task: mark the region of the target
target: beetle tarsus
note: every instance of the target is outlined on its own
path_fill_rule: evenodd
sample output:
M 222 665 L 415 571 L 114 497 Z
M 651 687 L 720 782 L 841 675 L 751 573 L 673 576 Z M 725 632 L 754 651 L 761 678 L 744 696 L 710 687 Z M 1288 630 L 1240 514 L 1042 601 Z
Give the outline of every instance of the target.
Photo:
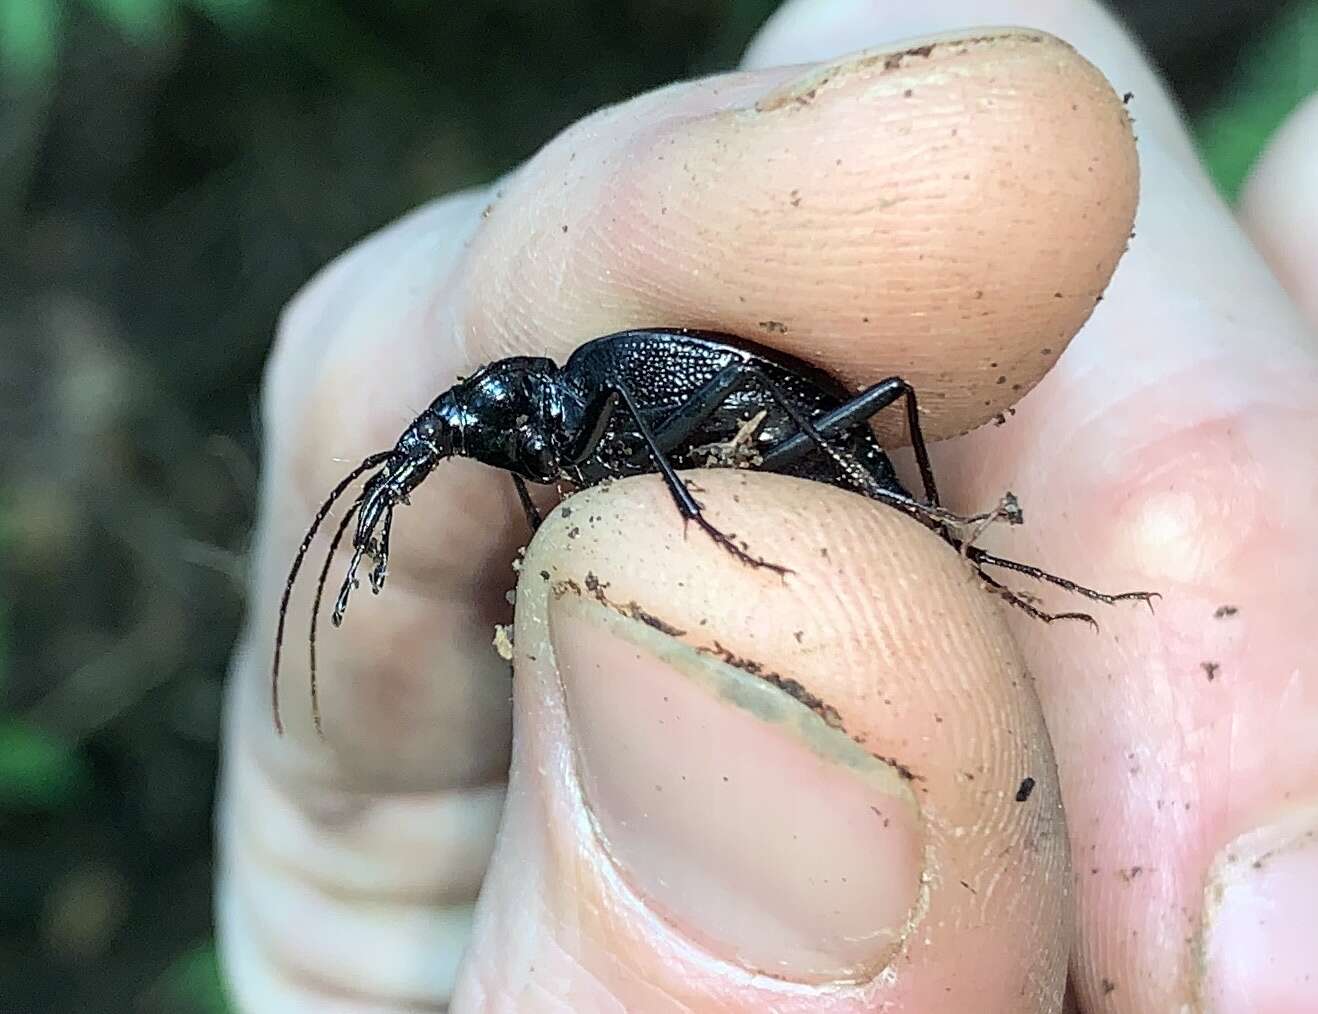
M 1151 598 L 1162 598 L 1157 592 L 1136 591 L 1117 593 L 1104 593 L 1050 573 L 1035 566 L 996 556 L 974 546 L 968 544 L 963 547 L 963 552 L 977 567 L 994 566 L 1013 571 L 1036 580 L 1063 588 L 1069 592 L 1109 605 L 1122 601 L 1138 600 L 1146 602 L 1152 609 Z
M 693 521 L 718 545 L 744 564 L 753 568 L 770 570 L 780 575 L 794 573 L 791 569 L 752 555 L 740 547 L 728 536 L 702 516 L 698 513 L 683 520 L 687 522 Z
M 1081 612 L 1072 612 L 1050 613 L 1036 606 L 1028 595 L 1014 590 L 1004 585 L 981 570 L 975 569 L 985 588 L 1035 619 L 1048 624 L 1061 620 L 1076 620 L 1088 623 L 1096 633 L 1100 632 L 1099 624 L 1092 615 Z

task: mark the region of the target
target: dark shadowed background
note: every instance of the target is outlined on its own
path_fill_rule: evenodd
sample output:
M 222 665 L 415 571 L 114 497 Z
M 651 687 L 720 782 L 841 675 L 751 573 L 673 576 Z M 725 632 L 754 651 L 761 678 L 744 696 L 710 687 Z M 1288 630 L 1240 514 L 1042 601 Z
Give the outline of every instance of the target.
M 246 549 L 258 474 L 257 386 L 278 310 L 303 281 L 346 246 L 420 202 L 505 171 L 585 112 L 675 78 L 726 69 L 776 4 L 771 0 L 469 0 L 451 3 L 393 0 L 0 0 L 0 1012 L 222 1012 L 211 941 L 211 814 L 222 677 L 243 607 Z M 1318 80 L 1318 4 L 1221 0 L 1174 4 L 1129 0 L 1116 6 L 1142 37 L 1184 101 L 1219 184 L 1230 197 L 1268 134 Z

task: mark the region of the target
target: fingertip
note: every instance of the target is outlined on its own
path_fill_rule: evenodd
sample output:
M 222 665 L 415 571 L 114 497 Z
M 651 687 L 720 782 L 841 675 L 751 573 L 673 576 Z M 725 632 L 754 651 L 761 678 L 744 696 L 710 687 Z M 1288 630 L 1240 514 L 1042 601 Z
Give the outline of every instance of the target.
M 921 415 L 931 438 L 969 430 L 1020 398 L 1046 372 L 1093 309 L 1127 243 L 1139 183 L 1131 126 L 1121 102 L 1099 72 L 1058 39 L 1028 29 L 987 29 L 845 56 L 816 67 L 746 73 L 688 83 L 610 111 L 596 130 L 577 130 L 553 143 L 512 185 L 473 243 L 466 279 L 468 329 L 494 355 L 530 345 L 564 353 L 584 337 L 628 326 L 687 325 L 733 331 L 808 358 L 858 386 L 899 371 L 927 397 Z
M 524 565 L 518 595 L 517 740 L 505 826 L 481 903 L 467 987 L 525 997 L 548 981 L 567 991 L 580 979 L 630 1010 L 720 1002 L 725 1010 L 811 1010 L 822 987 L 842 1010 L 870 1009 L 879 999 L 937 1010 L 1053 1009 L 1064 967 L 1066 849 L 1046 733 L 1004 628 L 955 555 L 924 529 L 857 496 L 781 477 L 714 472 L 693 475 L 713 520 L 747 546 L 792 568 L 786 579 L 740 563 L 693 527 L 688 538 L 664 488 L 649 477 L 576 496 L 541 529 Z M 901 968 L 895 985 L 881 971 Z

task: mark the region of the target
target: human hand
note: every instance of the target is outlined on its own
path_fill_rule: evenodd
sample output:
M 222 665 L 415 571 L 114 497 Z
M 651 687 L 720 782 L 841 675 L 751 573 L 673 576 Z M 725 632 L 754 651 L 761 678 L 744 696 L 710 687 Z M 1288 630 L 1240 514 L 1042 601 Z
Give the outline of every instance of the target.
M 251 623 L 236 658 L 227 729 L 220 912 L 228 975 L 243 1010 L 547 1010 L 1056 1011 L 1069 962 L 1082 1011 L 1294 1011 L 1316 1006 L 1307 959 L 1318 890 L 1318 698 L 1308 615 L 1318 540 L 1306 516 L 1318 473 L 1318 380 L 1311 321 L 1317 314 L 1314 183 L 1300 173 L 1318 131 L 1312 107 L 1261 170 L 1243 218 L 1276 266 L 1269 272 L 1203 178 L 1173 107 L 1133 46 L 1095 7 L 960 2 L 896 16 L 843 0 L 788 4 L 751 49 L 748 72 L 675 86 L 599 113 L 557 139 L 495 191 L 457 195 L 424 209 L 344 255 L 295 301 L 284 320 L 265 389 L 267 461 Z M 838 57 L 862 46 L 976 24 L 1017 22 L 1058 33 L 1135 96 L 1143 174 L 1137 237 L 1088 327 L 1007 420 L 936 448 L 940 482 L 954 507 L 983 509 L 1010 487 L 1025 505 L 1027 526 L 989 534 L 996 548 L 1096 586 L 1160 590 L 1157 616 L 1137 607 L 1098 610 L 1102 633 L 1003 615 L 946 545 L 894 513 L 832 488 L 739 471 L 697 477 L 713 519 L 795 572 L 785 580 L 744 567 L 683 527 L 659 482 L 649 478 L 584 493 L 531 546 L 519 581 L 515 683 L 488 645 L 525 526 L 507 479 L 466 461 L 446 462 L 397 517 L 391 585 L 379 600 L 359 594 L 343 628 L 321 639 L 324 742 L 298 704 L 309 588 L 294 596 L 282 740 L 270 724 L 268 675 L 275 610 L 290 556 L 315 505 L 352 462 L 392 441 L 420 407 L 474 365 L 519 352 L 563 357 L 581 340 L 632 325 L 692 325 L 732 330 L 805 356 L 856 383 L 900 372 L 923 394 L 932 436 L 981 423 L 1036 381 L 1090 311 L 1127 239 L 1137 171 L 1123 109 L 1096 73 L 1061 45 L 1021 30 L 980 30 L 892 61 Z M 827 60 L 836 70 L 756 69 Z M 505 801 L 511 716 L 518 733 Z M 796 680 L 797 700 L 763 677 Z

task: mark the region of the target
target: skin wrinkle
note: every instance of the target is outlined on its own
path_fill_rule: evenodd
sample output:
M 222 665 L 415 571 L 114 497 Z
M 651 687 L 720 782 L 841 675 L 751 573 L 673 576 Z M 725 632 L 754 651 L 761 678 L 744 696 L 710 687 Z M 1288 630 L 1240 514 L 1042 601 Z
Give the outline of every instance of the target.
M 300 960 L 289 948 L 287 939 L 270 932 L 271 928 L 260 918 L 251 893 L 241 886 L 249 879 L 230 876 L 230 885 L 236 880 L 241 884 L 231 890 L 227 904 L 241 909 L 249 936 L 258 941 L 265 939 L 265 945 L 258 948 L 261 960 L 277 972 L 282 985 L 302 988 L 317 995 L 340 999 L 367 1001 L 378 994 L 367 988 L 353 989 L 327 972 L 316 971 L 306 960 Z M 391 997 L 387 1010 L 414 1009 L 422 1011 L 447 1010 L 447 1002 Z M 340 974 L 345 969 L 335 968 Z
M 372 997 L 344 994 L 335 989 L 330 992 L 322 991 L 316 983 L 303 983 L 296 968 L 281 969 L 266 953 L 258 953 L 252 938 L 236 938 L 226 951 L 226 960 L 231 968 L 242 968 L 243 975 L 231 976 L 230 988 L 239 1010 L 257 1009 L 246 1001 L 256 998 L 283 1014 L 368 1014 L 402 1014 L 406 1011 L 448 1010 L 447 1004 L 424 1003 L 420 1006 L 401 1006 L 396 1003 L 372 1003 Z M 229 896 L 221 898 L 221 915 L 226 921 L 240 918 L 234 911 L 240 904 L 237 899 Z M 306 994 L 311 994 L 314 998 L 310 1003 Z M 337 1000 L 349 1001 L 342 1005 Z
M 246 846 L 252 856 L 261 863 L 266 872 L 287 874 L 287 879 L 296 882 L 332 902 L 347 905 L 373 906 L 383 903 L 392 907 L 423 909 L 430 911 L 454 911 L 472 907 L 479 892 L 480 880 L 464 885 L 446 885 L 443 891 L 430 891 L 419 887 L 388 890 L 349 887 L 330 873 L 318 874 L 266 846 L 250 826 L 240 825 L 235 841 Z
M 377 897 L 428 893 L 440 901 L 473 901 L 493 842 L 503 793 L 501 784 L 462 792 L 444 792 L 436 812 L 427 821 L 402 819 L 432 810 L 426 802 L 408 797 L 399 799 L 361 793 L 360 814 L 353 826 L 333 828 L 330 837 L 317 841 L 326 828 L 313 816 L 309 816 L 296 791 L 278 788 L 278 777 L 265 773 L 266 786 L 249 786 L 247 790 L 269 796 L 263 821 L 235 817 L 234 829 L 273 860 L 301 872 L 302 879 L 322 885 L 328 891 L 338 890 Z M 393 860 L 383 869 L 371 868 L 372 849 L 388 852 Z M 404 853 L 404 845 L 426 857 L 421 864 L 396 862 Z M 436 816 L 453 818 L 450 826 L 434 827 Z M 388 811 L 371 821 L 371 811 Z

